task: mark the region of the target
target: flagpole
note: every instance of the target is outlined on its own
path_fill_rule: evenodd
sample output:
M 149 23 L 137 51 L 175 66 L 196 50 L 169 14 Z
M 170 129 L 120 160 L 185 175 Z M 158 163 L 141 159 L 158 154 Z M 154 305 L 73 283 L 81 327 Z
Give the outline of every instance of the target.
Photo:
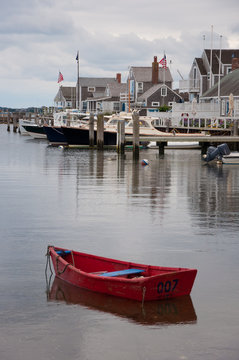
M 213 24 L 211 27 L 211 44 L 210 59 L 210 89 L 212 86 L 212 59 L 213 43 Z
M 219 117 L 221 114 L 221 109 L 220 94 L 220 90 L 221 74 L 221 56 L 222 40 L 222 35 L 220 35 L 220 43 L 219 58 L 219 72 L 218 87 L 218 96 L 219 112 Z
M 77 58 L 76 56 L 77 64 L 77 98 L 76 96 L 77 100 L 77 104 L 76 105 L 78 104 L 77 108 L 80 109 L 80 88 L 79 84 L 80 86 L 79 81 L 79 49 L 77 52 Z

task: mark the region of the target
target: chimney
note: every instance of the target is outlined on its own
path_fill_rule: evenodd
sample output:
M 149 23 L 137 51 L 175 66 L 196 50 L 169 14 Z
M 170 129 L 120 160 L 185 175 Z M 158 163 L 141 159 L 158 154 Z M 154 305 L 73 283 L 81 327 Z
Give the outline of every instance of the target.
M 157 56 L 154 56 L 154 62 L 152 64 L 152 84 L 158 84 L 159 69 L 159 65 L 157 60 Z
M 232 71 L 239 68 L 239 58 L 232 58 Z
M 116 79 L 119 84 L 121 83 L 121 73 L 117 73 L 116 75 Z

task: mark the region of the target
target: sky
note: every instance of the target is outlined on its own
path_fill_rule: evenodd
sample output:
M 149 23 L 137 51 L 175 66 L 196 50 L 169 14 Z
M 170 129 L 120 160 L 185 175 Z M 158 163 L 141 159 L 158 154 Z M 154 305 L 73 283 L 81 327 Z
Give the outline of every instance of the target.
M 160 60 L 166 54 L 167 60 L 174 82 L 174 88 L 178 87 L 179 72 L 184 79 L 187 79 L 194 58 L 201 56 L 204 48 L 220 48 L 220 35 L 222 35 L 222 49 L 239 49 L 239 23 L 238 19 L 239 5 L 239 0 L 203 0 L 199 1 L 191 0 L 169 0 L 164 2 L 157 0 L 90 0 L 0 0 L 1 10 L 0 35 L 0 106 L 23 108 L 28 107 L 53 106 L 55 96 L 59 88 L 58 75 L 60 70 L 65 80 L 59 85 L 68 86 L 75 86 L 77 75 L 77 67 L 76 56 L 78 49 L 80 56 L 80 77 L 115 77 L 117 72 L 122 74 L 122 82 L 126 82 L 129 66 L 151 66 L 154 55 Z

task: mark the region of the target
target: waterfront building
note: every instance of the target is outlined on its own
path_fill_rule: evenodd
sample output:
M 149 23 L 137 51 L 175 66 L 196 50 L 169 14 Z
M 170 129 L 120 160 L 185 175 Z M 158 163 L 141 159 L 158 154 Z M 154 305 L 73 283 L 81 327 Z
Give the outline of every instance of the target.
M 225 76 L 232 71 L 232 63 L 234 58 L 239 58 L 239 49 L 204 49 L 201 57 L 195 57 L 191 66 L 190 72 L 187 80 L 179 80 L 179 91 L 189 91 L 189 99 L 191 102 L 193 98 L 199 99 L 205 93 Z

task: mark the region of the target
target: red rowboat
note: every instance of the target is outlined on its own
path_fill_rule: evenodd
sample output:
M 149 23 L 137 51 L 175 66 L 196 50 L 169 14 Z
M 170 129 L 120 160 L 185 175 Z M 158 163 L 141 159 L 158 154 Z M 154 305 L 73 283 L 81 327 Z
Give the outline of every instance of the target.
M 174 268 L 146 265 L 129 262 L 106 258 L 52 246 L 48 246 L 48 253 L 51 257 L 56 276 L 73 285 L 93 291 L 130 299 L 141 301 L 157 300 L 176 297 L 190 294 L 197 273 L 197 269 Z

